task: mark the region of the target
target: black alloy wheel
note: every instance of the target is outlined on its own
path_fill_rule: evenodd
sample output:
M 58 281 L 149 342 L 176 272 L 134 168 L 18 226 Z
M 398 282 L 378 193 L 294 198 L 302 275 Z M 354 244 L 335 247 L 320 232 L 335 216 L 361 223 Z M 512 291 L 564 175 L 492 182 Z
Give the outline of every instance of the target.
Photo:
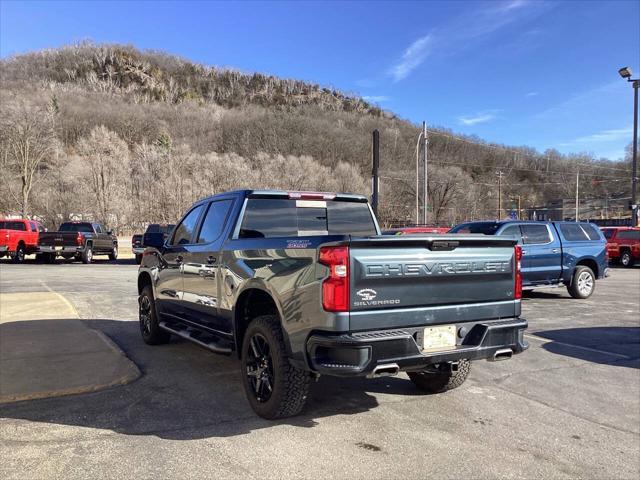
M 151 335 L 151 323 L 152 319 L 151 302 L 147 295 L 140 296 L 139 307 L 139 319 L 141 332 L 144 338 Z
M 271 397 L 273 391 L 274 381 L 274 375 L 273 362 L 268 341 L 261 333 L 255 333 L 249 340 L 250 347 L 246 362 L 246 373 L 249 382 L 252 388 L 255 399 L 260 403 L 267 402 Z

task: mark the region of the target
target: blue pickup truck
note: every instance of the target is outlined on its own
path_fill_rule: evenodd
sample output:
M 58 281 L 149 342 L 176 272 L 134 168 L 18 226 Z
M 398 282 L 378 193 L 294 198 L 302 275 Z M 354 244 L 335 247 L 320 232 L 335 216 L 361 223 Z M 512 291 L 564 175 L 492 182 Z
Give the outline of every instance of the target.
M 523 289 L 531 289 L 546 286 L 554 286 L 565 285 L 572 297 L 581 299 L 588 298 L 595 289 L 595 280 L 608 277 L 608 261 L 605 238 L 596 225 L 584 222 L 499 221 L 480 221 L 460 224 L 451 229 L 450 233 L 468 233 L 516 237 L 522 249 L 522 263 Z

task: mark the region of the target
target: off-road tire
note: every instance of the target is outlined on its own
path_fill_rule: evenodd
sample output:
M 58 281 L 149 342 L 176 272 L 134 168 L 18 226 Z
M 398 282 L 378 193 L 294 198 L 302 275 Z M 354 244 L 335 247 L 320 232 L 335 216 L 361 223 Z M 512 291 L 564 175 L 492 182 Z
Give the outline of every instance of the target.
M 250 323 L 244 336 L 241 353 L 241 374 L 243 386 L 248 400 L 255 413 L 264 418 L 270 420 L 298 415 L 304 407 L 308 393 L 310 378 L 308 373 L 292 366 L 286 354 L 286 349 L 280 323 L 279 317 L 274 315 L 258 316 Z M 248 373 L 249 350 L 251 346 L 251 339 L 257 335 L 261 336 L 268 343 L 273 375 L 273 384 L 269 398 L 264 401 L 259 401 Z
M 18 244 L 18 245 L 14 254 L 12 258 L 13 263 L 19 264 L 24 262 L 26 254 L 26 252 L 25 248 L 23 244 Z
M 431 372 L 427 371 L 419 372 L 407 372 L 410 379 L 418 389 L 428 393 L 442 393 L 461 386 L 469 375 L 471 368 L 471 361 L 464 359 L 458 361 L 458 371 L 449 373 L 441 372 Z
M 620 264 L 623 266 L 628 268 L 633 267 L 634 263 L 634 260 L 631 254 L 628 250 L 626 250 L 621 253 L 620 258 Z
M 572 297 L 578 299 L 585 299 L 591 296 L 595 290 L 596 286 L 596 280 L 594 272 L 587 266 L 582 265 L 575 268 L 571 283 L 571 284 L 567 286 L 567 290 Z M 592 286 L 588 289 L 582 286 L 586 283 L 582 282 L 586 282 Z M 590 276 L 590 280 L 586 279 Z
M 82 253 L 82 263 L 85 264 L 89 264 L 92 262 L 93 256 L 92 245 L 86 245 L 85 248 Z
M 109 260 L 114 261 L 116 261 L 118 256 L 118 246 L 116 245 L 114 245 L 111 251 L 111 253 L 109 253 Z
M 135 256 L 135 260 L 136 264 L 140 265 L 142 260 L 142 255 L 140 254 L 136 254 Z
M 152 287 L 148 285 L 142 289 L 138 299 L 139 307 L 139 324 L 141 335 L 145 343 L 149 345 L 154 345 L 165 344 L 169 342 L 171 337 L 170 333 L 160 328 L 153 295 Z M 149 315 L 148 322 L 143 315 Z M 146 311 L 147 307 L 146 301 L 148 301 L 148 312 Z

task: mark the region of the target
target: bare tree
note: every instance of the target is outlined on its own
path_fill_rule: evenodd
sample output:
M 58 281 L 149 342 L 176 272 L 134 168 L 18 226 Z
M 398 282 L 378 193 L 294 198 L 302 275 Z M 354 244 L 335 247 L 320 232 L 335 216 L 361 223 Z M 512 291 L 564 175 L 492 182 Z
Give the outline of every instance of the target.
M 2 149 L 0 156 L 9 169 L 18 174 L 20 185 L 20 192 L 17 198 L 22 216 L 26 218 L 30 211 L 30 198 L 37 174 L 45 161 L 54 151 L 56 147 L 56 139 L 53 124 L 54 111 L 49 108 L 30 104 L 24 101 L 10 103 L 2 108 L 2 140 L 0 144 Z
M 126 190 L 125 180 L 127 176 L 126 170 L 129 164 L 129 153 L 126 143 L 115 133 L 103 126 L 94 128 L 88 137 L 82 138 L 78 144 L 78 151 L 89 165 L 91 174 L 91 182 L 96 202 L 94 210 L 97 218 L 104 223 L 110 224 L 114 218 L 118 224 L 118 213 L 120 209 L 126 208 L 127 201 L 124 194 Z

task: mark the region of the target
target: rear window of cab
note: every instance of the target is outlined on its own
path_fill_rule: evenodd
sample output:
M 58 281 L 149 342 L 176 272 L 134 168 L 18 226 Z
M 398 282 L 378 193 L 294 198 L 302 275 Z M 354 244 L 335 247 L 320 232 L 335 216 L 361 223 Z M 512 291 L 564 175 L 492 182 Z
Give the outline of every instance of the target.
M 262 199 L 248 199 L 238 238 L 263 238 L 292 237 L 322 235 L 342 235 L 369 236 L 377 234 L 376 228 L 368 203 L 330 200 Z

